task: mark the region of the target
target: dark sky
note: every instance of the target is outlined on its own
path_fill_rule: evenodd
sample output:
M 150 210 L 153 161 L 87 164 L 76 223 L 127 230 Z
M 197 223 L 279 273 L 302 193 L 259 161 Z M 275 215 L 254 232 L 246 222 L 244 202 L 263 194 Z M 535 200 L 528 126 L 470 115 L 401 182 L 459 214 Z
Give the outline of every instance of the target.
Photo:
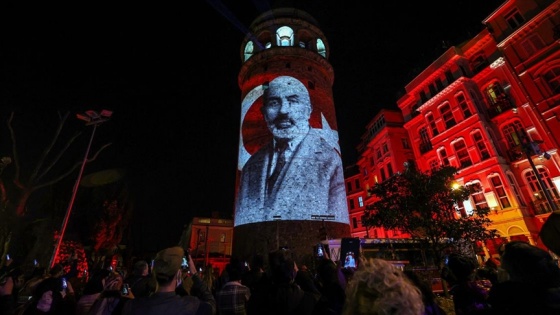
M 274 6 L 291 6 L 292 1 L 282 1 L 194 0 L 181 5 L 150 2 L 107 2 L 44 4 L 27 7 L 4 5 L 2 15 L 10 26 L 0 29 L 0 117 L 2 121 L 0 149 L 2 156 L 11 154 L 4 122 L 12 109 L 16 115 L 25 148 L 42 147 L 41 137 L 48 133 L 50 124 L 57 120 L 57 111 L 79 111 L 109 109 L 114 112 L 113 118 L 98 129 L 92 150 L 107 142 L 115 143 L 97 161 L 86 166 L 85 175 L 104 169 L 125 168 L 135 200 L 135 229 L 143 234 L 137 246 L 160 248 L 177 242 L 181 227 L 193 216 L 207 216 L 215 210 L 231 215 L 233 208 L 241 93 L 236 83 L 240 65 L 240 46 L 249 25 L 258 15 Z M 331 48 L 330 61 L 335 70 L 334 95 L 344 165 L 352 165 L 356 160 L 356 148 L 367 124 L 381 107 L 395 108 L 398 93 L 415 75 L 443 52 L 442 43 L 457 44 L 477 34 L 482 28 L 482 21 L 504 1 L 497 0 L 368 1 L 305 0 L 292 2 L 317 18 Z M 82 156 L 90 130 L 72 116 L 69 128 L 86 132 L 76 147 L 78 159 Z

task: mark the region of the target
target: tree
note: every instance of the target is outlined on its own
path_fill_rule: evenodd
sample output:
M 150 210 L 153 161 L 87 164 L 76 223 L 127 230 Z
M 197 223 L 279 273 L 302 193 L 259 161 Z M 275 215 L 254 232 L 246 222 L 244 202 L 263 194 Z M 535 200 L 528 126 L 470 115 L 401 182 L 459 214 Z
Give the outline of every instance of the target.
M 376 185 L 369 191 L 379 199 L 366 207 L 365 214 L 366 225 L 381 227 L 391 230 L 398 230 L 406 233 L 420 240 L 433 255 L 435 265 L 441 268 L 442 255 L 449 247 L 459 247 L 467 243 L 471 246 L 474 242 L 494 238 L 497 234 L 496 230 L 486 229 L 491 222 L 487 217 L 489 208 L 476 208 L 471 216 L 457 214 L 457 205 L 468 199 L 474 188 L 470 186 L 464 186 L 452 187 L 457 169 L 453 167 L 445 166 L 430 173 L 422 173 L 410 165 L 403 173 L 399 173 Z
M 12 112 L 7 122 L 7 126 L 11 142 L 11 157 L 2 157 L 0 167 L 0 244 L 4 244 L 4 251 L 11 247 L 10 242 L 19 237 L 14 237 L 23 228 L 22 224 L 27 220 L 27 211 L 30 198 L 37 192 L 53 186 L 74 173 L 83 162 L 83 159 L 68 152 L 71 147 L 80 136 L 81 132 L 72 133 L 66 140 L 63 133 L 69 113 L 59 114 L 59 119 L 56 129 L 49 140 L 42 149 L 36 160 L 32 161 L 28 156 L 26 160 L 30 163 L 24 165 L 21 158 L 21 153 L 25 154 L 38 147 L 40 143 L 27 143 L 21 144 L 17 142 L 16 130 L 13 125 L 14 113 Z M 101 152 L 111 144 L 107 143 L 100 147 L 85 163 L 93 162 Z M 43 240 L 47 239 L 52 240 L 53 236 L 51 232 L 51 235 L 38 235 L 37 239 Z M 27 133 L 34 130 L 38 133 L 44 133 L 44 130 L 36 129 L 26 129 Z M 11 167 L 11 172 L 5 172 Z M 21 245 L 14 248 L 20 249 Z M 33 246 L 36 248 L 41 246 Z

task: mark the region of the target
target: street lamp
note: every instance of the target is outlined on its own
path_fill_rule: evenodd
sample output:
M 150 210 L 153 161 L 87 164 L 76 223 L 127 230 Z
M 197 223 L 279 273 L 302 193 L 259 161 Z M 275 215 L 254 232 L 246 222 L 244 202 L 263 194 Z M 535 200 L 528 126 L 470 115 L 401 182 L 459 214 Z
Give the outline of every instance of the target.
M 59 252 L 60 248 L 65 232 L 67 225 L 73 206 L 76 196 L 78 188 L 80 184 L 83 172 L 88 159 L 90 149 L 96 130 L 97 126 L 109 120 L 112 115 L 112 111 L 107 110 L 103 110 L 99 113 L 93 110 L 87 110 L 84 115 L 79 113 L 76 115 L 78 119 L 86 121 L 86 126 L 93 125 L 93 129 L 79 173 L 74 186 L 71 198 L 68 205 L 57 242 L 49 265 L 51 269 L 54 265 L 54 262 Z

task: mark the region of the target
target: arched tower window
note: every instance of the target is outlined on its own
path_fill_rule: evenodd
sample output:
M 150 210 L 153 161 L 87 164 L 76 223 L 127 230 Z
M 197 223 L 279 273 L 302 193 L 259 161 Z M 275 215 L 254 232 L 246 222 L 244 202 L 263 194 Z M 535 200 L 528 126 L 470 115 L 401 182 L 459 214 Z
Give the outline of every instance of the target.
M 286 47 L 289 46 L 293 46 L 294 40 L 294 34 L 293 29 L 287 26 L 283 26 L 279 28 L 278 28 L 276 32 L 277 42 L 277 46 L 282 46 Z
M 318 38 L 316 42 L 317 52 L 322 56 L 326 58 L 326 48 L 322 40 L 323 39 Z
M 253 42 L 249 40 L 245 46 L 244 53 L 244 61 L 246 61 L 253 55 L 254 47 Z

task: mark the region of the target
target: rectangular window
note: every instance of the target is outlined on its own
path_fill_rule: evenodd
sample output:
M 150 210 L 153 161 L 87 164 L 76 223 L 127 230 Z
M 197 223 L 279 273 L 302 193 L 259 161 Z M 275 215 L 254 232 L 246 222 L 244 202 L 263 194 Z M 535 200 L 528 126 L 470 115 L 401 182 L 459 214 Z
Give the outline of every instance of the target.
M 393 169 L 391 163 L 388 163 L 387 166 L 388 173 L 389 177 L 393 176 Z
M 352 224 L 354 229 L 358 228 L 358 223 L 356 218 L 354 216 L 352 219 Z
M 441 148 L 443 149 L 438 150 L 439 156 L 440 156 L 441 164 L 445 166 L 449 166 L 450 165 L 445 148 Z
M 355 180 L 355 185 L 356 189 L 360 189 L 360 180 L 358 179 Z
M 429 125 L 432 132 L 432 136 L 437 136 L 439 133 L 439 129 L 438 131 L 437 126 L 435 122 L 432 114 L 430 113 L 426 115 L 426 119 Z
M 350 199 L 349 202 L 349 206 L 351 210 L 355 208 L 354 200 L 352 199 Z
M 386 176 L 385 171 L 382 167 L 380 170 L 381 178 L 381 180 L 384 181 L 386 180 Z
M 517 9 L 515 9 L 509 13 L 505 16 L 505 19 L 508 24 L 512 29 L 516 29 L 521 25 L 522 25 L 525 21 L 523 17 Z
M 363 201 L 363 197 L 361 196 L 359 196 L 358 199 L 359 207 L 363 207 L 364 205 Z
M 350 192 L 352 191 L 352 184 L 349 180 L 347 183 L 347 191 Z
M 376 155 L 377 159 L 381 159 L 382 157 L 381 150 L 379 149 L 376 150 Z
M 388 151 L 388 147 L 387 143 L 383 143 L 382 145 L 383 153 L 384 154 L 388 153 L 389 149 Z

